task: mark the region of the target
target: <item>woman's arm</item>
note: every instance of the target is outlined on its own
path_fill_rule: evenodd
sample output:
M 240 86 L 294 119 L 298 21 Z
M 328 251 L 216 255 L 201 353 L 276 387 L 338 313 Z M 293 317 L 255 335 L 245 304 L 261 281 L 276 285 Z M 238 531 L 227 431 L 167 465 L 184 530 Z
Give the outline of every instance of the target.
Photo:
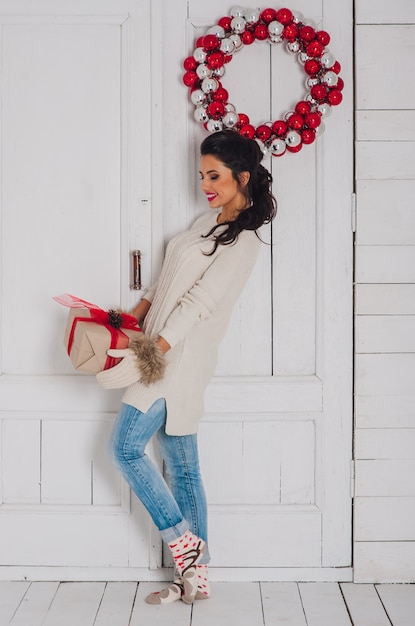
M 141 325 L 145 318 L 151 306 L 151 302 L 143 298 L 136 306 L 132 311 L 132 315 L 137 318 L 138 321 Z
M 138 321 L 141 325 L 147 314 L 151 306 L 151 302 L 143 298 L 132 311 L 132 315 L 137 318 Z M 164 354 L 171 348 L 170 344 L 161 336 L 157 341 L 157 345 Z

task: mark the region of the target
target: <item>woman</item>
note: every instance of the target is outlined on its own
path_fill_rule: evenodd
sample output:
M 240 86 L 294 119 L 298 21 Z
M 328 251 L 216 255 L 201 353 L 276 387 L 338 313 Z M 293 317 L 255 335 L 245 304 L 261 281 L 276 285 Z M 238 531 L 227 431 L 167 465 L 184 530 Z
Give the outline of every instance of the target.
M 261 242 L 256 230 L 275 217 L 276 204 L 271 192 L 271 175 L 261 164 L 262 154 L 257 143 L 229 129 L 209 135 L 202 143 L 200 162 L 201 187 L 212 210 L 199 217 L 190 229 L 172 239 L 168 245 L 159 280 L 132 311 L 143 327 L 143 337 L 125 350 L 110 350 L 109 355 L 123 358 L 120 364 L 97 375 L 98 381 L 106 388 L 127 387 L 119 417 L 114 428 L 111 445 L 114 461 L 149 513 L 171 551 L 177 574 L 175 581 L 161 592 L 150 594 L 145 601 L 155 604 L 166 603 L 181 599 L 187 603 L 210 596 L 207 566 L 210 558 L 207 546 L 207 507 L 199 466 L 197 443 L 198 423 L 203 413 L 203 394 L 216 366 L 218 346 L 224 334 L 234 305 L 242 290 L 255 263 Z M 144 452 L 147 442 L 156 433 L 172 490 Z

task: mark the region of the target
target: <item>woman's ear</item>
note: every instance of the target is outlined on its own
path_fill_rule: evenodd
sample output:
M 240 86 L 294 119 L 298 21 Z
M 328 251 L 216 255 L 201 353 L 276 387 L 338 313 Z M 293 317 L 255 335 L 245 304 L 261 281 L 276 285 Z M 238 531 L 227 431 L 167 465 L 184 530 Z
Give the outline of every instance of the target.
M 250 177 L 250 172 L 248 171 L 243 171 L 245 172 L 241 172 L 238 176 L 239 182 L 241 187 L 244 188 L 248 184 Z

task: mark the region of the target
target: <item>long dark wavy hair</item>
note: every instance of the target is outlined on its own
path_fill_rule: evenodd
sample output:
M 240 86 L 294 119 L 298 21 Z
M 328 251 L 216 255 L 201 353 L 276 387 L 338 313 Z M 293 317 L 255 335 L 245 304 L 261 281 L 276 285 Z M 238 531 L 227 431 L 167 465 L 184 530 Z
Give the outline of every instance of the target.
M 231 170 L 234 179 L 240 184 L 239 175 L 243 172 L 249 172 L 250 176 L 248 184 L 240 190 L 246 195 L 250 206 L 238 214 L 236 220 L 215 225 L 204 237 L 209 237 L 215 233 L 216 229 L 225 224 L 227 228 L 214 236 L 214 246 L 209 255 L 213 254 L 219 245 L 229 245 L 235 242 L 242 230 L 252 230 L 256 231 L 264 224 L 271 222 L 275 218 L 277 207 L 276 200 L 271 191 L 272 177 L 268 170 L 261 163 L 263 155 L 256 141 L 245 137 L 233 130 L 223 130 L 207 136 L 203 141 L 200 148 L 200 155 L 212 155 L 218 159 Z

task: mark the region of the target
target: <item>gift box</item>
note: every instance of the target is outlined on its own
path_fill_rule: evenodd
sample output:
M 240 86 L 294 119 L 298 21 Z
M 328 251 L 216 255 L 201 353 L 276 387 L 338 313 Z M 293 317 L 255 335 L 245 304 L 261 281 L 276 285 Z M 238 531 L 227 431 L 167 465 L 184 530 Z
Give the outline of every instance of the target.
M 53 298 L 58 302 L 70 308 L 64 338 L 64 343 L 71 361 L 76 370 L 94 374 L 115 366 L 121 359 L 107 356 L 107 351 L 111 348 L 121 349 L 127 348 L 131 340 L 135 338 L 142 332 L 136 319 L 130 315 L 110 310 L 106 311 L 95 305 L 69 294 L 65 294 Z

